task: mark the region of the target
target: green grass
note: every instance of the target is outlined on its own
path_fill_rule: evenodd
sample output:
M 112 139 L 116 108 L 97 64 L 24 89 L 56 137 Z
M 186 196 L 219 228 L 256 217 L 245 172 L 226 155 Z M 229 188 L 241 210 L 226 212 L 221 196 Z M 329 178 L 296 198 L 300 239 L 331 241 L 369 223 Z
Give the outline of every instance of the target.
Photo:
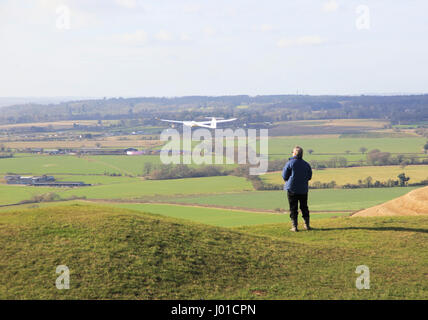
M 160 159 L 158 155 L 137 156 L 95 156 L 81 157 L 69 155 L 58 155 L 54 156 L 44 155 L 17 154 L 14 158 L 0 159 L 0 174 L 10 173 L 39 175 L 44 174 L 78 174 L 82 175 L 93 174 L 104 174 L 104 172 L 137 175 L 142 175 L 144 166 L 147 161 L 153 164 L 161 164 Z
M 243 227 L 232 230 L 190 223 L 184 221 L 122 209 L 75 204 L 75 205 L 0 213 L 0 299 L 427 299 L 426 262 L 428 258 L 425 246 L 427 239 L 427 217 L 407 218 L 345 218 L 317 220 L 314 224 L 316 230 L 311 232 L 289 233 L 289 223 Z M 355 285 L 355 267 L 363 264 L 370 267 L 371 290 L 356 290 Z M 55 286 L 57 265 L 66 265 L 70 270 L 70 290 L 58 290 Z
M 14 204 L 19 202 L 23 200 L 30 200 L 33 196 L 52 192 L 56 192 L 57 190 L 56 188 L 34 187 L 6 185 L 0 185 L 0 205 L 5 205 Z
M 59 181 L 81 181 L 88 184 L 97 185 L 104 185 L 124 183 L 129 183 L 141 181 L 141 179 L 137 177 L 118 176 L 96 175 L 55 175 L 55 179 Z
M 31 199 L 34 195 L 52 192 L 58 194 L 61 198 L 66 199 L 74 196 L 81 197 L 85 197 L 89 199 L 135 199 L 147 197 L 166 197 L 195 194 L 213 194 L 227 192 L 249 191 L 254 190 L 250 182 L 241 177 L 229 176 L 223 176 L 196 178 L 165 180 L 145 180 L 128 178 L 128 177 L 121 178 L 89 176 L 85 177 L 71 176 L 67 176 L 73 180 L 82 180 L 85 182 L 94 182 L 109 183 L 109 184 L 75 188 L 34 187 L 30 186 L 0 185 L 0 205 L 12 204 Z
M 58 193 L 65 197 L 76 196 L 85 196 L 90 199 L 134 199 L 146 196 L 167 196 L 191 194 L 230 192 L 249 190 L 253 190 L 252 184 L 244 178 L 232 176 L 218 176 L 214 177 L 194 178 L 183 179 L 163 180 L 143 180 L 136 182 L 125 183 L 105 185 L 71 189 Z
M 287 137 L 276 137 L 269 139 L 269 153 L 272 158 L 281 158 L 290 156 L 294 146 L 299 145 L 305 150 L 311 149 L 315 152 L 311 155 L 305 152 L 305 159 L 310 160 L 325 160 L 336 155 L 332 153 L 338 153 L 350 160 L 355 161 L 361 159 L 365 160 L 367 156 L 362 154 L 346 155 L 346 149 L 353 153 L 359 153 L 360 147 L 365 147 L 369 150 L 378 149 L 385 152 L 396 153 L 417 153 L 422 154 L 422 149 L 426 139 L 420 137 L 398 138 L 333 138 L 329 137 L 317 138 L 310 137 L 306 138 L 299 137 L 295 138 Z M 318 155 L 322 153 L 332 154 L 325 156 Z
M 76 156 L 63 156 L 33 155 L 19 155 L 15 157 L 7 159 L 0 159 L 0 172 L 3 174 L 7 173 L 28 174 L 38 175 L 45 174 L 56 174 L 60 173 L 67 174 L 103 174 L 105 171 L 110 172 L 115 172 L 119 173 L 119 171 L 99 162 L 91 161 L 87 158 L 80 158 Z
M 233 227 L 249 225 L 256 225 L 274 223 L 281 223 L 290 221 L 288 213 L 270 213 L 254 212 L 242 210 L 234 210 L 218 208 L 210 208 L 186 206 L 181 205 L 159 204 L 129 204 L 109 204 L 112 206 L 163 215 L 174 218 L 184 219 L 199 223 L 222 227 Z M 328 218 L 334 216 L 349 215 L 349 213 L 322 213 L 318 214 L 312 214 L 312 219 L 319 219 Z
M 396 188 L 381 188 L 359 189 L 325 189 L 311 190 L 309 193 L 309 199 L 308 201 L 310 210 L 322 211 L 335 210 L 358 210 L 379 204 L 403 195 L 417 187 L 398 187 Z M 264 209 L 288 208 L 288 204 L 285 191 L 256 191 L 254 192 L 244 192 L 238 193 L 201 196 L 182 197 L 174 199 L 164 200 L 165 202 L 172 201 L 183 203 L 188 203 L 208 205 L 217 205 L 239 207 L 243 208 Z

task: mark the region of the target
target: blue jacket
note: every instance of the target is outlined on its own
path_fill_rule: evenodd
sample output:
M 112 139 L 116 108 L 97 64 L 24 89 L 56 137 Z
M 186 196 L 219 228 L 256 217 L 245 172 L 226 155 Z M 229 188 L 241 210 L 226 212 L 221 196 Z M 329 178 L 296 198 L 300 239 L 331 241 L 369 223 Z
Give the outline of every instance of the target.
M 304 194 L 308 193 L 308 182 L 312 177 L 312 170 L 310 166 L 307 162 L 302 159 L 299 159 L 295 157 L 291 157 L 286 164 L 283 169 L 282 176 L 285 182 L 284 189 L 297 194 Z

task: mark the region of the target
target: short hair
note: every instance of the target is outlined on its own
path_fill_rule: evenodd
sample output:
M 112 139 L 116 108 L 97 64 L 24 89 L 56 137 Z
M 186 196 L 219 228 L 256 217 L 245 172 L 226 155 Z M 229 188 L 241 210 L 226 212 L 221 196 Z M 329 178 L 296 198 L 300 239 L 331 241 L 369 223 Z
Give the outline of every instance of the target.
M 303 157 L 303 148 L 302 148 L 299 146 L 295 146 L 293 150 L 294 151 L 296 151 L 296 157 L 300 159 Z

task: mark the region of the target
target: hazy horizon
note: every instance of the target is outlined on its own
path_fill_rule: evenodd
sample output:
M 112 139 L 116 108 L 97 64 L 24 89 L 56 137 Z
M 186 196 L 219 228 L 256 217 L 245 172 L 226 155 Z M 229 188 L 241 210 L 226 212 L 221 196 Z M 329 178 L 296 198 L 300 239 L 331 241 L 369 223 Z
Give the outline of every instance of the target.
M 186 95 L 182 96 L 117 96 L 95 97 L 79 97 L 67 96 L 65 97 L 57 96 L 23 97 L 0 97 L 0 108 L 10 106 L 21 104 L 35 103 L 36 104 L 56 104 L 64 102 L 74 101 L 106 99 L 119 98 L 129 99 L 134 98 L 175 98 L 186 97 Z M 351 94 L 321 94 L 317 95 L 307 94 L 297 94 L 300 96 L 306 95 L 309 96 L 348 96 L 352 97 L 359 96 L 404 96 L 423 95 L 427 95 L 428 93 L 408 93 L 405 92 L 401 93 L 373 93 Z M 246 95 L 251 97 L 254 96 L 285 95 L 297 95 L 292 93 L 285 93 L 281 94 L 262 94 L 258 95 L 242 94 L 216 95 L 206 95 L 209 96 L 215 97 L 222 96 L 233 96 Z M 197 95 L 188 95 L 191 96 L 199 96 Z

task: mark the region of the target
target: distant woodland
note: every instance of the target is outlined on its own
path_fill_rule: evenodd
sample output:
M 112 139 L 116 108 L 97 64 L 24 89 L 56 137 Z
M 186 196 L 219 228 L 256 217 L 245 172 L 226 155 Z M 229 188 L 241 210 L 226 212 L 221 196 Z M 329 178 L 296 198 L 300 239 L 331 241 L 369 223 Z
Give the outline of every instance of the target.
M 67 120 L 83 120 L 138 119 L 146 125 L 158 125 L 156 118 L 167 118 L 189 120 L 201 118 L 206 116 L 229 117 L 238 117 L 242 123 L 321 119 L 335 119 L 372 118 L 389 120 L 392 124 L 428 121 L 428 94 L 423 95 L 377 96 L 318 96 L 296 95 L 275 95 L 253 96 L 242 95 L 232 96 L 194 96 L 167 98 L 146 97 L 138 98 L 119 98 L 73 101 L 47 105 L 37 104 L 21 104 L 0 108 L 0 123 L 4 124 Z

